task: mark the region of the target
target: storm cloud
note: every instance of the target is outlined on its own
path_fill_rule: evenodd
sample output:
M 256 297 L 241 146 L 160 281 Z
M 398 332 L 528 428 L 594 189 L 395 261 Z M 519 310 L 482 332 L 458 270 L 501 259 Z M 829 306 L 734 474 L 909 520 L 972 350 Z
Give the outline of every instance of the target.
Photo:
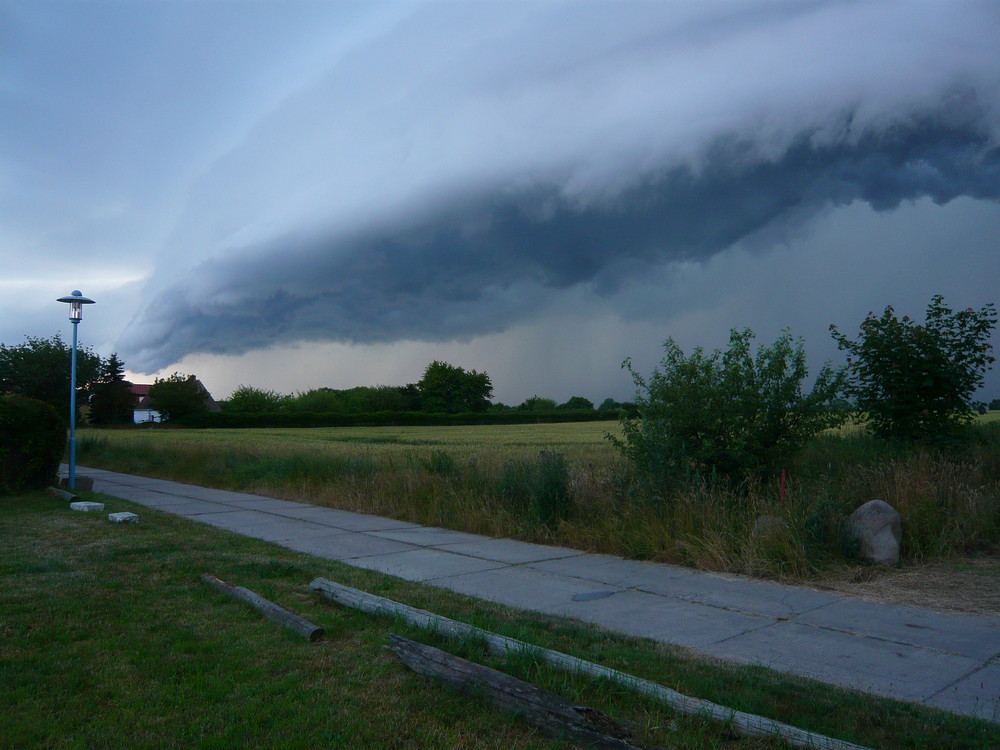
M 959 197 L 993 201 L 1000 197 L 1000 68 L 994 47 L 1000 11 L 991 3 L 584 3 L 414 4 L 340 40 L 332 62 L 256 120 L 197 180 L 149 278 L 145 297 L 151 301 L 124 333 L 119 345 L 133 367 L 154 371 L 193 353 L 235 354 L 300 341 L 346 342 L 451 341 L 502 331 L 538 315 L 553 293 L 582 287 L 609 300 L 669 263 L 705 261 L 741 241 L 770 233 L 795 233 L 817 215 L 861 201 L 882 212 L 926 197 L 941 205 Z

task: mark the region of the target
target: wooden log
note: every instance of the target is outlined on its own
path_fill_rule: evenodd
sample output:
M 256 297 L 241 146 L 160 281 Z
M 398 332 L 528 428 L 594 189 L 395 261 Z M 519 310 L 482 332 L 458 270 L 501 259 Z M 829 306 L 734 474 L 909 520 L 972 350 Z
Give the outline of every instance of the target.
M 271 620 L 283 626 L 296 632 L 310 641 L 315 641 L 324 636 L 324 629 L 279 606 L 248 589 L 227 583 L 210 574 L 206 573 L 200 577 L 203 582 L 224 593 L 251 605 Z
M 684 695 L 667 687 L 591 662 L 556 651 L 542 648 L 362 591 L 319 577 L 311 581 L 310 588 L 338 604 L 374 614 L 399 618 L 407 622 L 457 637 L 472 636 L 483 639 L 491 653 L 501 655 L 529 650 L 539 659 L 560 668 L 614 680 L 635 691 L 659 700 L 680 713 L 708 718 L 727 724 L 734 733 L 745 736 L 779 737 L 791 746 L 819 750 L 870 750 L 862 746 L 804 730 L 775 720 L 729 708 L 713 702 Z
M 469 661 L 443 651 L 390 633 L 390 648 L 407 667 L 420 674 L 443 680 L 464 694 L 484 698 L 500 708 L 517 714 L 530 724 L 537 727 L 546 735 L 569 740 L 578 745 L 605 750 L 651 750 L 651 746 L 635 742 L 628 731 L 601 712 L 591 708 L 576 705 L 555 694 L 496 670 Z

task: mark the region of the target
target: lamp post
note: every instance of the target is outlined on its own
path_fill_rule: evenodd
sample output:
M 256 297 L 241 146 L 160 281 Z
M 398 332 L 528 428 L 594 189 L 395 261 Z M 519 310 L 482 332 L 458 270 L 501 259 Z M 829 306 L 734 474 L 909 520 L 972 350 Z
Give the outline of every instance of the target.
M 70 295 L 59 298 L 57 301 L 70 304 L 69 320 L 73 325 L 73 331 L 71 355 L 70 413 L 69 471 L 68 480 L 68 486 L 70 490 L 75 490 L 75 458 L 76 386 L 77 342 L 78 332 L 77 327 L 82 318 L 82 305 L 87 304 L 95 304 L 94 300 L 84 297 L 79 290 L 73 290 Z

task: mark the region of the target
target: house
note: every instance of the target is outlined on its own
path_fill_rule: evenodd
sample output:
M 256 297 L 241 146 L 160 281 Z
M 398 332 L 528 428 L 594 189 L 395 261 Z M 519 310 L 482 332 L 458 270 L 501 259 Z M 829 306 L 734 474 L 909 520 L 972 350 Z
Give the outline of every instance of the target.
M 135 402 L 133 406 L 133 423 L 138 423 L 162 422 L 162 415 L 156 409 L 149 394 L 152 384 L 130 384 L 130 389 L 135 398 Z M 209 412 L 221 412 L 221 408 L 201 382 L 192 374 L 188 379 L 194 381 L 204 394 L 206 407 Z
M 150 384 L 131 384 L 130 389 L 135 398 L 133 409 L 133 423 L 139 423 L 158 422 L 163 421 L 160 413 L 151 407 L 151 402 L 149 396 L 149 391 L 153 385 Z

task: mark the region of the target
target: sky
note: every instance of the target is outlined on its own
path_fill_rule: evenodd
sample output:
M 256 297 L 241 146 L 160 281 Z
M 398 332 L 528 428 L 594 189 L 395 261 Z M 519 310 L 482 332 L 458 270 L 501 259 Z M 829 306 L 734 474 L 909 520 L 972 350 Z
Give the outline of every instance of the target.
M 466 0 L 432 1 L 214 0 L 0 0 L 0 341 L 13 346 L 28 336 L 72 335 L 60 297 L 75 289 L 96 300 L 79 326 L 80 342 L 103 355 L 118 352 L 136 383 L 177 372 L 197 374 L 217 399 L 243 384 L 290 393 L 316 388 L 416 382 L 433 359 L 489 373 L 498 401 L 516 405 L 531 396 L 628 399 L 634 389 L 622 360 L 649 373 L 669 336 L 688 350 L 723 347 L 732 328 L 750 327 L 768 344 L 786 328 L 804 339 L 812 369 L 845 361 L 827 330 L 831 324 L 852 335 L 869 312 L 892 308 L 919 320 L 935 293 L 956 309 L 997 303 L 1000 268 L 1000 2 L 956 0 L 729 0 Z M 992 371 L 980 397 L 1000 399 L 1000 372 Z

